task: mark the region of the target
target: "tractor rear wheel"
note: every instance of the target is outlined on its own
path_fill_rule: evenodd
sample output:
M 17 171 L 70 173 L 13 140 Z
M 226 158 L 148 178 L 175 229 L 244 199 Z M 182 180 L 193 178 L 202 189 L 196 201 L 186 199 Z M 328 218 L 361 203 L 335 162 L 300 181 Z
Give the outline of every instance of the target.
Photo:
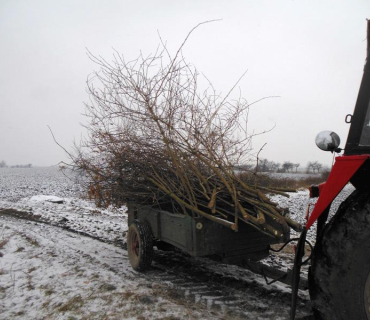
M 153 239 L 151 230 L 149 225 L 146 221 L 136 220 L 129 226 L 127 237 L 127 245 L 128 255 L 130 263 L 134 270 L 140 271 L 144 271 L 150 268 L 153 257 Z
M 340 207 L 337 213 L 325 227 L 315 247 L 312 258 L 312 264 L 309 275 L 310 293 L 315 319 L 332 320 L 352 319 L 361 320 L 370 320 L 370 193 L 355 191 Z

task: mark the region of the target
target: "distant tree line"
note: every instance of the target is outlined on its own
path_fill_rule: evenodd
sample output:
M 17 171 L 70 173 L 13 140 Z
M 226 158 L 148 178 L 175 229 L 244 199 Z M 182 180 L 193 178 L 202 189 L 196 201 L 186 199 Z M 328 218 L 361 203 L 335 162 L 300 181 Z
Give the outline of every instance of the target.
M 289 161 L 286 161 L 282 164 L 277 162 L 271 161 L 267 159 L 260 159 L 258 163 L 258 168 L 256 169 L 260 172 L 277 172 L 281 173 L 286 172 L 297 172 L 298 168 L 300 167 L 300 163 L 293 163 Z
M 32 164 L 27 164 L 25 165 L 16 165 L 10 167 L 12 168 L 31 168 L 32 166 Z
M 300 163 L 293 163 L 289 161 L 286 161 L 282 163 L 271 161 L 267 159 L 259 159 L 258 163 L 257 168 L 253 164 L 243 165 L 238 167 L 239 169 L 244 170 L 252 171 L 257 169 L 258 172 L 275 172 L 279 173 L 294 172 L 298 172 L 298 168 L 300 167 Z M 309 161 L 306 167 L 306 173 L 320 173 L 324 170 L 325 171 L 329 170 L 317 161 Z
M 314 173 L 321 173 L 319 172 L 323 169 L 323 165 L 317 161 L 312 161 L 314 162 L 308 162 L 307 167 L 307 171 L 308 173 L 312 171 Z
M 10 167 L 12 168 L 31 168 L 32 166 L 32 164 L 26 164 L 24 165 L 14 165 Z M 7 168 L 8 166 L 4 160 L 1 160 L 0 163 L 0 168 Z

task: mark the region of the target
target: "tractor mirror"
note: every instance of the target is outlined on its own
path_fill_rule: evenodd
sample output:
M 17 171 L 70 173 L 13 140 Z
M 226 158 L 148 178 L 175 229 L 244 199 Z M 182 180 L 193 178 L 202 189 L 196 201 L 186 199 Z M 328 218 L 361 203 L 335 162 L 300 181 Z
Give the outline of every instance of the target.
M 337 151 L 340 143 L 340 137 L 335 132 L 331 131 L 323 131 L 318 134 L 317 135 L 315 141 L 316 144 L 321 150 L 335 152 L 333 151 Z

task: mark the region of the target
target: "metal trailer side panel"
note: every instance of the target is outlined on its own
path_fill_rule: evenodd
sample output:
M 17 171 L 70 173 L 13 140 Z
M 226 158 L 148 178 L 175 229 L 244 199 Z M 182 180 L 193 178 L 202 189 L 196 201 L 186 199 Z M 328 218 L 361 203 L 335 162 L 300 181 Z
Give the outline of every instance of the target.
M 129 224 L 135 219 L 139 219 L 144 221 L 148 221 L 151 227 L 154 238 L 170 244 L 184 251 L 193 256 L 207 256 L 214 255 L 224 262 L 229 263 L 237 264 L 246 259 L 260 260 L 268 255 L 268 251 L 269 245 L 287 240 L 290 236 L 279 241 L 262 233 L 249 225 L 241 222 L 239 232 L 233 231 L 219 224 L 204 218 L 194 218 L 180 214 L 175 214 L 150 207 L 139 207 L 133 204 L 129 206 Z

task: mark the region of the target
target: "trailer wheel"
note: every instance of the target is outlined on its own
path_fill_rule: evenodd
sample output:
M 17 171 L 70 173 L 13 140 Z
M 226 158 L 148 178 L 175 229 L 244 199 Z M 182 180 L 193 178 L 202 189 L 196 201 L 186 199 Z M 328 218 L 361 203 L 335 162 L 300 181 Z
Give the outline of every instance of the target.
M 145 221 L 135 220 L 129 227 L 127 238 L 127 243 L 128 255 L 130 263 L 134 270 L 140 271 L 144 271 L 150 268 L 153 257 L 153 239 L 151 230 L 149 224 Z
M 326 226 L 314 249 L 309 277 L 309 286 L 312 305 L 316 319 L 335 320 L 343 319 L 370 320 L 370 193 L 355 191 L 340 207 L 336 215 Z

